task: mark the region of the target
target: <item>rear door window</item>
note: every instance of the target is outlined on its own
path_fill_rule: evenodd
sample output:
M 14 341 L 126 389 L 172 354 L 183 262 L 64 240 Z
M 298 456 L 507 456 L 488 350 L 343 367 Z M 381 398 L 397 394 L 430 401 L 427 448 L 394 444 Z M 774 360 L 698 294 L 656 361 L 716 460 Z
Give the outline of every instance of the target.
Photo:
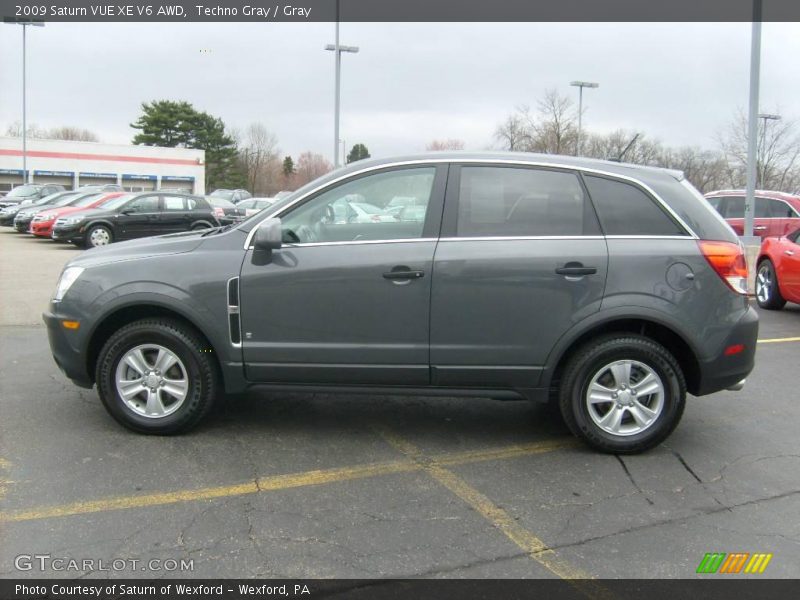
M 587 201 L 584 191 L 576 174 L 572 172 L 523 167 L 467 166 L 461 168 L 456 233 L 458 237 L 504 237 L 579 236 L 599 233 L 596 220 Z
M 585 176 L 584 179 L 606 235 L 636 235 L 659 236 L 687 235 L 686 231 L 647 193 L 638 186 L 621 181 L 595 176 Z

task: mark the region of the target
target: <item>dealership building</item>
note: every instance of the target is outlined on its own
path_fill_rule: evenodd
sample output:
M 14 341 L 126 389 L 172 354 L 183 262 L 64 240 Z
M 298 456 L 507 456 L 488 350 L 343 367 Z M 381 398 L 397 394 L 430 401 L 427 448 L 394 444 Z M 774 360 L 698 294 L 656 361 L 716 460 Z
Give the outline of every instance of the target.
M 68 189 L 76 189 L 82 185 L 115 183 L 130 191 L 147 191 L 159 189 L 181 190 L 198 194 L 205 194 L 205 154 L 203 150 L 132 145 L 115 145 L 89 142 L 37 139 L 27 139 L 27 167 L 29 175 L 28 182 L 61 184 Z M 23 162 L 22 139 L 17 137 L 0 137 L 0 195 L 23 183 Z

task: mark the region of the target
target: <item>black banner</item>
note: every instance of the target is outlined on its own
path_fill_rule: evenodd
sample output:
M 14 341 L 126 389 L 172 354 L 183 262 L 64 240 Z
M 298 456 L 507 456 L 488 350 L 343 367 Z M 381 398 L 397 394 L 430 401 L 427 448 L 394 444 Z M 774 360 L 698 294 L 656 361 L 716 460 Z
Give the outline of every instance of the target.
M 800 21 L 800 0 L 490 0 L 315 0 L 278 1 L 277 0 L 43 0 L 39 2 L 24 0 L 0 0 L 0 15 L 6 20 L 33 20 L 73 22 L 313 22 L 336 21 L 355 22 L 720 22 L 751 21 L 760 8 L 763 21 Z
M 702 598 L 706 600 L 754 600 L 796 598 L 800 587 L 797 580 L 762 580 L 754 578 L 710 576 L 702 579 L 684 580 L 279 580 L 194 580 L 190 579 L 124 580 L 90 579 L 38 580 L 0 580 L 0 599 L 5 600 L 118 600 L 122 599 L 139 600 L 173 599 L 192 600 L 241 600 L 277 598 L 305 599 L 380 600 L 510 600 L 519 599 L 576 600 L 581 599 L 618 600 L 677 600 L 685 598 Z

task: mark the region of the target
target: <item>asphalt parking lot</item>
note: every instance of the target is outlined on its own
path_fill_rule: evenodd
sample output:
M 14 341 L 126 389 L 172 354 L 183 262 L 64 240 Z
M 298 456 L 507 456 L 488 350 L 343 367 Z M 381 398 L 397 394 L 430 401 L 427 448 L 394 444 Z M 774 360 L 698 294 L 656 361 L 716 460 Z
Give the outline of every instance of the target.
M 682 423 L 666 443 L 647 454 L 625 458 L 598 454 L 578 444 L 545 408 L 524 403 L 483 400 L 252 393 L 224 401 L 203 427 L 181 437 L 148 437 L 126 432 L 105 413 L 94 391 L 76 388 L 59 371 L 51 358 L 40 316 L 63 263 L 80 250 L 0 229 L 2 316 L 0 318 L 0 576 L 345 578 L 399 577 L 550 578 L 690 578 L 706 552 L 762 552 L 774 554 L 765 574 L 734 577 L 800 577 L 800 469 L 797 429 L 800 419 L 796 376 L 800 355 L 800 305 L 775 313 L 762 313 L 757 365 L 744 390 L 690 399 Z M 22 554 L 83 559 L 192 560 L 192 571 L 141 571 L 141 567 L 102 571 L 16 570 L 14 558 Z

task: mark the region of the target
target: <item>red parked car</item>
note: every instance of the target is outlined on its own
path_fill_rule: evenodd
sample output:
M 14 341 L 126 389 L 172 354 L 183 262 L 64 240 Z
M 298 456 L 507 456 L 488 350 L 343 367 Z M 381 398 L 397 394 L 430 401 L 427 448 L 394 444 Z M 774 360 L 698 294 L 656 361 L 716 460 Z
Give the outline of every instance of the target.
M 43 210 L 34 216 L 30 226 L 29 232 L 38 237 L 51 237 L 53 226 L 57 219 L 62 216 L 88 208 L 94 208 L 113 198 L 120 196 L 124 192 L 101 193 L 103 192 L 84 195 L 78 197 L 66 205 L 59 207 Z
M 754 229 L 753 234 L 762 238 L 783 236 L 800 228 L 800 196 L 770 191 L 756 191 L 755 204 Z M 722 190 L 708 193 L 705 196 L 712 205 L 740 236 L 744 234 L 744 212 L 745 190 Z
M 762 243 L 757 264 L 756 279 L 756 297 L 759 306 L 765 309 L 776 310 L 783 308 L 787 301 L 800 303 L 800 228 L 788 235 L 776 238 L 766 238 Z

